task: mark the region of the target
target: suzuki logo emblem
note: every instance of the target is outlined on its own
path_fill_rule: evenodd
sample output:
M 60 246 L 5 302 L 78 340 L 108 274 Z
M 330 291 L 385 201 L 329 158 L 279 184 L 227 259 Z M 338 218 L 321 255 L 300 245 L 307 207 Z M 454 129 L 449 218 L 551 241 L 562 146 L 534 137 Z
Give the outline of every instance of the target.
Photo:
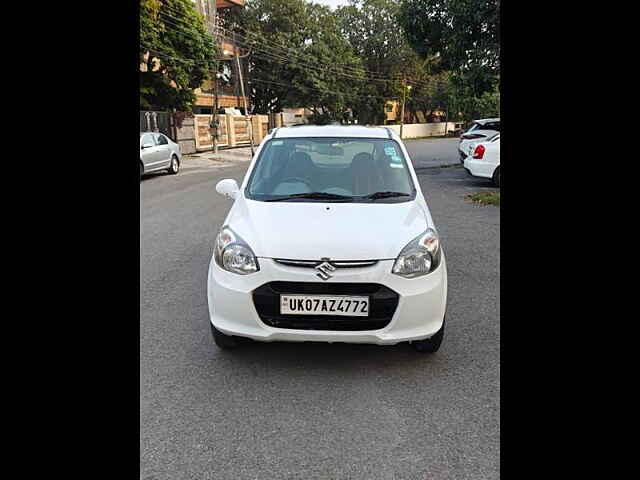
M 323 263 L 322 263 L 314 268 L 318 271 L 317 276 L 325 281 L 332 277 L 331 273 L 337 269 L 328 262 L 330 258 L 322 258 Z

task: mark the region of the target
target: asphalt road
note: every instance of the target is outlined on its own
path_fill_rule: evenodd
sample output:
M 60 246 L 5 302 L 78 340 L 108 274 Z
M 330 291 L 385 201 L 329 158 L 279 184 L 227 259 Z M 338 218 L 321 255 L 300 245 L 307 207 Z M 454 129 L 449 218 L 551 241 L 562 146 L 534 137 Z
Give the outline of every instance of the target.
M 215 192 L 215 183 L 222 178 L 242 179 L 247 163 L 220 166 L 206 159 L 186 160 L 178 176 L 154 175 L 141 181 L 140 416 L 140 479 L 499 479 L 500 309 L 500 215 L 498 207 L 474 205 L 463 198 L 465 194 L 492 188 L 488 181 L 470 178 L 462 168 L 432 168 L 433 158 L 447 153 L 446 139 L 410 142 L 420 181 L 440 233 L 447 258 L 449 281 L 447 329 L 441 351 L 431 356 L 416 354 L 407 345 L 389 346 L 331 344 L 254 343 L 230 352 L 218 350 L 210 337 L 206 293 L 206 276 L 214 238 L 231 204 Z

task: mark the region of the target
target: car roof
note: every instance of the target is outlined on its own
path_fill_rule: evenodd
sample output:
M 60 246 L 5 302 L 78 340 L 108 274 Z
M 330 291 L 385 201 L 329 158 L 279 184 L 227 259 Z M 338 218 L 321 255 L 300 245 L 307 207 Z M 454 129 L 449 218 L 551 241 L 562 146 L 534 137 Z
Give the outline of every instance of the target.
M 324 125 L 320 126 L 316 125 L 302 125 L 300 126 L 282 127 L 274 129 L 271 133 L 271 138 L 332 137 L 372 138 L 395 138 L 398 136 L 389 128 L 372 126 L 350 125 Z

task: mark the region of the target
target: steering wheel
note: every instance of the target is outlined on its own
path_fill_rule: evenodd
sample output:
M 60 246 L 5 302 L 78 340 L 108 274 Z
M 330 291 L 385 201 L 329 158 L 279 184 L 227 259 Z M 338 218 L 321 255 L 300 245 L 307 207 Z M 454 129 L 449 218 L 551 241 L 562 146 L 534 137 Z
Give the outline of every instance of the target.
M 290 181 L 296 182 L 303 183 L 309 187 L 311 190 L 311 185 L 310 181 L 304 178 L 300 177 L 296 177 L 290 176 L 292 177 L 287 177 L 283 179 L 279 182 L 279 184 L 286 183 L 293 183 Z

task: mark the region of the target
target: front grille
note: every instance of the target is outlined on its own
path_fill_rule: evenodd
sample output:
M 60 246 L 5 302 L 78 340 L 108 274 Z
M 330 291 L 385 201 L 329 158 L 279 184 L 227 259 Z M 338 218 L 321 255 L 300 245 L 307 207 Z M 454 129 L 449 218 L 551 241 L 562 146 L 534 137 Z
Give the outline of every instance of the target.
M 378 260 L 367 260 L 331 261 L 330 259 L 329 263 L 337 268 L 359 268 L 372 266 L 378 263 Z M 283 265 L 307 268 L 313 268 L 325 262 L 321 260 L 303 260 L 281 259 L 274 259 L 275 262 Z
M 278 281 L 264 284 L 253 292 L 253 299 L 255 307 L 262 322 L 269 326 L 276 328 L 310 330 L 361 331 L 382 329 L 390 323 L 399 302 L 399 295 L 392 290 L 380 284 L 366 283 L 327 283 L 305 282 L 282 282 Z M 280 294 L 333 295 L 369 296 L 369 317 L 345 316 L 313 315 L 280 315 Z

